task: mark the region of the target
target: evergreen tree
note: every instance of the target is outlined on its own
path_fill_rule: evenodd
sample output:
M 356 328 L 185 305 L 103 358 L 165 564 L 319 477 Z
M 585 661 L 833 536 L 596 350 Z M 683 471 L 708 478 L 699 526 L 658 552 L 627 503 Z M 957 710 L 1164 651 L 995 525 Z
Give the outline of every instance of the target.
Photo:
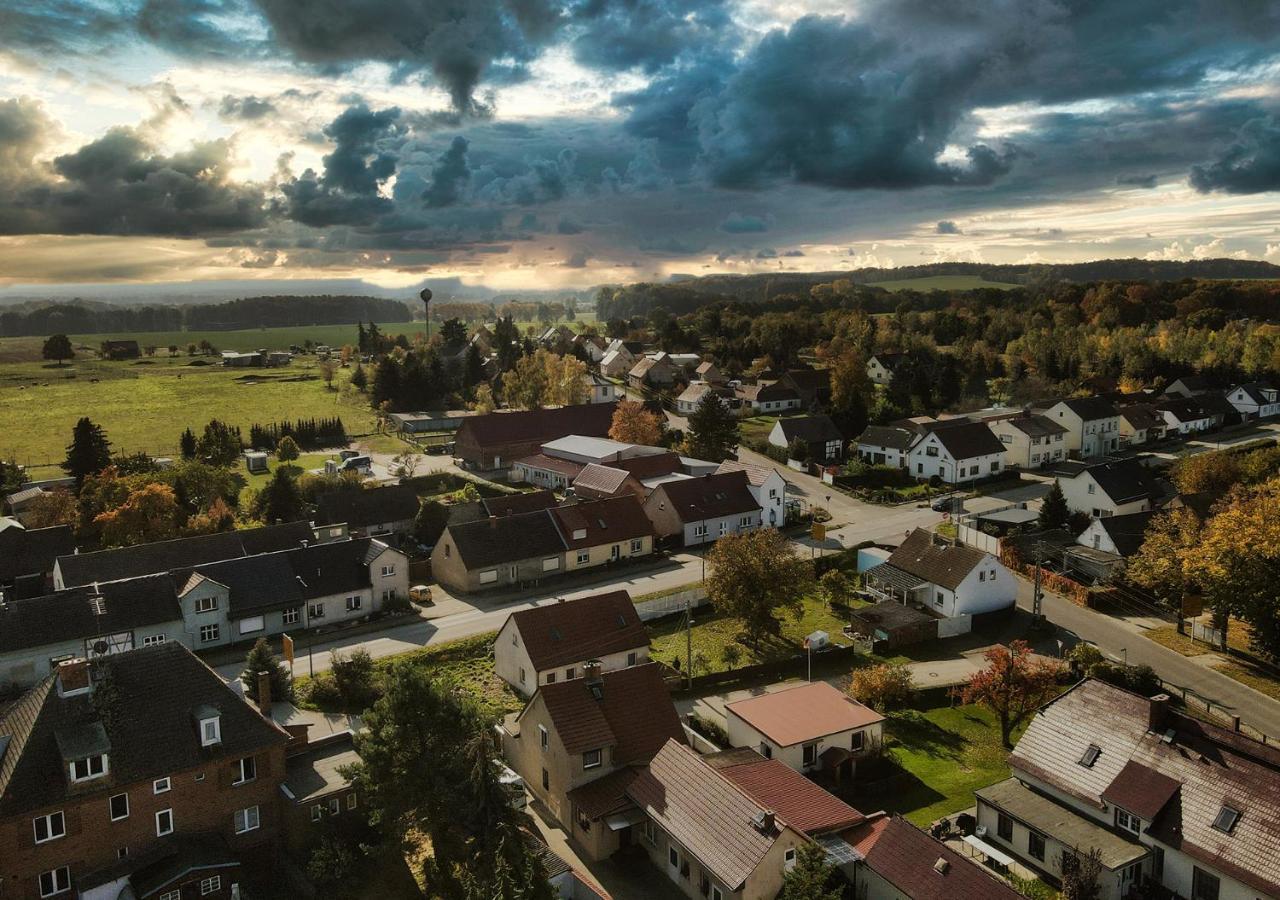
M 350 380 L 350 385 L 363 392 L 367 386 L 368 381 L 366 373 L 361 364 L 357 362 L 356 366 L 351 375 Z
M 483 381 L 485 376 L 484 369 L 484 361 L 477 347 L 472 343 L 467 350 L 464 362 L 462 377 L 463 387 L 468 391 Z
M 101 471 L 111 463 L 110 442 L 101 426 L 95 424 L 87 417 L 82 417 L 74 427 L 72 442 L 66 449 L 66 460 L 60 465 L 66 473 L 75 478 L 77 491 L 86 477 Z
M 180 451 L 183 459 L 194 459 L 197 452 L 197 440 L 193 431 L 188 427 L 183 432 L 180 438 Z
M 300 457 L 299 447 L 293 438 L 289 436 L 284 436 L 278 443 L 276 449 L 277 458 L 281 462 L 291 462 L 296 460 Z
M 798 847 L 796 864 L 784 877 L 782 889 L 778 895 L 778 900 L 841 900 L 842 894 L 835 868 L 826 858 L 826 851 L 817 843 L 807 842 Z
M 255 498 L 253 510 L 255 517 L 268 524 L 297 521 L 305 517 L 305 505 L 297 485 L 285 468 L 281 467 L 276 469 L 270 481 Z
M 357 321 L 357 349 L 362 354 L 367 352 L 368 338 L 362 321 Z
M 1055 479 L 1049 492 L 1044 498 L 1038 519 L 1038 525 L 1043 530 L 1066 528 L 1070 512 L 1066 499 L 1059 481 Z
M 739 423 L 737 418 L 714 392 L 708 391 L 688 419 L 688 429 L 685 442 L 686 453 L 695 458 L 713 462 L 722 462 L 735 452 L 740 439 Z
M 207 424 L 197 444 L 197 455 L 210 464 L 218 466 L 230 466 L 236 463 L 242 450 L 242 445 L 239 429 L 215 419 Z
M 272 698 L 277 701 L 287 701 L 292 699 L 292 684 L 287 666 L 274 654 L 266 638 L 259 638 L 247 654 L 244 668 L 241 673 L 240 677 L 244 685 L 245 694 L 253 701 L 258 702 L 258 673 L 265 671 L 269 673 Z
M 401 394 L 400 368 L 390 356 L 383 358 L 379 361 L 373 378 L 371 394 L 373 405 L 379 407 L 384 403 L 389 403 L 394 407 Z
M 442 504 L 433 500 L 426 500 L 421 505 L 414 522 L 414 537 L 420 543 L 429 547 L 434 545 L 440 537 L 448 523 L 448 511 Z

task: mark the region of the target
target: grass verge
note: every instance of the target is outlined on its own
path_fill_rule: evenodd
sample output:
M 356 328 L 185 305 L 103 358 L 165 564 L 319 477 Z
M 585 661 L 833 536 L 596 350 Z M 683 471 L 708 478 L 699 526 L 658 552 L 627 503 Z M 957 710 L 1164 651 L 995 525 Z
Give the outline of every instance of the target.
M 1224 662 L 1211 666 L 1214 670 L 1227 676 L 1276 700 L 1280 700 L 1280 680 L 1266 674 L 1259 670 L 1237 662 Z

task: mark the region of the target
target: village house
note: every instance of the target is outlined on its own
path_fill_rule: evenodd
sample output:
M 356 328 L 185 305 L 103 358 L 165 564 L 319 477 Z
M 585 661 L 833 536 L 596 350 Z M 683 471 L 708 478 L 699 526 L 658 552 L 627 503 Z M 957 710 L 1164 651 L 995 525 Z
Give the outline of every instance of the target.
M 765 809 L 773 812 L 775 817 L 809 838 L 818 838 L 821 844 L 823 836 L 834 836 L 838 831 L 861 824 L 866 819 L 861 813 L 813 781 L 776 759 L 768 759 L 752 748 L 733 748 L 702 756 L 702 760 L 721 774 Z
M 869 379 L 875 384 L 887 386 L 891 382 L 895 372 L 906 358 L 906 354 L 899 352 L 882 352 L 872 355 L 868 360 L 866 366 L 866 372 Z
M 1003 471 L 1005 460 L 1005 447 L 988 426 L 982 423 L 961 419 L 932 422 L 921 426 L 922 436 L 908 452 L 908 468 L 918 480 L 927 480 L 936 477 L 947 484 L 961 484 L 996 475 Z
M 564 505 L 547 510 L 557 527 L 565 547 L 564 572 L 570 573 L 652 554 L 654 530 L 639 499 L 632 494 L 612 498 Z
M 601 374 L 607 377 L 617 379 L 625 378 L 634 366 L 640 352 L 639 344 L 629 344 L 619 339 L 615 339 L 608 345 L 600 362 L 600 368 Z
M 844 457 L 844 437 L 830 417 L 822 414 L 780 418 L 769 433 L 768 441 L 771 445 L 790 450 L 793 443 L 798 440 L 804 445 L 808 460 L 819 463 L 841 461 Z
M 574 478 L 571 485 L 575 497 L 583 499 L 603 499 L 620 496 L 627 493 L 642 499 L 649 493 L 636 477 L 625 469 L 592 463 L 584 467 Z
M 659 352 L 653 355 L 639 358 L 627 374 L 627 383 L 635 389 L 654 389 L 659 390 L 670 387 L 676 380 L 676 369 L 667 353 Z
M 941 619 L 938 635 L 944 637 L 967 632 L 971 629 L 973 616 L 1011 608 L 1017 597 L 1017 581 L 1011 572 L 993 555 L 975 548 L 947 543 L 926 530 L 917 527 L 884 562 L 866 571 L 864 577 L 868 590 L 885 601 L 917 604 Z
M 831 397 L 830 370 L 823 368 L 800 368 L 787 370 L 778 378 L 778 383 L 795 391 L 800 398 L 801 408 L 810 409 L 828 406 Z
M 763 694 L 726 704 L 725 711 L 730 746 L 752 748 L 766 759 L 777 760 L 799 773 L 821 772 L 837 780 L 852 783 L 858 759 L 878 752 L 883 743 L 883 716 L 822 680 Z
M 5 496 L 5 507 L 11 516 L 21 523 L 26 513 L 36 502 L 52 493 L 40 486 L 33 485 L 18 490 Z
M 1120 409 L 1119 427 L 1120 431 L 1119 449 L 1123 449 L 1158 442 L 1164 438 L 1167 425 L 1164 416 L 1153 404 L 1143 402 L 1126 405 Z
M 779 471 L 770 466 L 763 466 L 727 460 L 716 469 L 716 474 L 740 471 L 746 472 L 748 479 L 748 488 L 762 512 L 762 524 L 775 528 L 782 527 L 785 523 L 785 504 L 787 483 Z
M 1209 431 L 1215 427 L 1215 415 L 1213 410 L 1204 403 L 1205 395 L 1188 397 L 1174 396 L 1156 403 L 1155 408 L 1163 417 L 1167 433 L 1176 433 L 1182 436 L 1192 435 Z
M 606 343 L 604 339 L 597 335 L 583 334 L 579 333 L 573 339 L 572 344 L 574 348 L 580 349 L 591 363 L 598 364 L 602 361 L 605 351 Z
M 741 402 L 744 415 L 773 415 L 801 408 L 801 398 L 795 390 L 776 381 L 741 385 L 735 388 L 735 394 Z
M 1094 848 L 1102 853 L 1101 900 L 1119 900 L 1145 882 L 1194 900 L 1241 900 L 1280 896 L 1280 855 L 1276 854 L 1275 824 L 1280 816 L 1280 750 L 1174 710 L 1167 695 L 1146 697 L 1088 678 L 1038 710 L 1009 758 L 1012 777 L 976 792 L 982 840 L 1011 855 L 1055 885 L 1061 882 L 1063 867 Z
M 867 426 L 855 441 L 857 455 L 865 464 L 905 469 L 909 464 L 908 453 L 912 445 L 920 438 L 916 432 L 904 428 L 891 426 Z
M 320 495 L 317 499 L 315 525 L 322 526 L 345 524 L 351 537 L 404 536 L 411 532 L 421 503 L 412 486 L 392 485 L 382 487 L 358 490 L 345 489 Z
M 493 471 L 508 468 L 514 460 L 539 452 L 543 444 L 568 435 L 606 438 L 611 427 L 616 403 L 573 405 L 559 408 L 510 412 L 499 412 L 469 417 L 462 422 L 455 438 L 455 456 L 466 470 Z
M 1225 396 L 1245 422 L 1271 418 L 1280 415 L 1280 391 L 1270 385 L 1256 382 L 1239 385 L 1228 390 Z
M 668 742 L 682 743 L 686 738 L 658 664 L 649 663 L 605 672 L 595 661 L 586 661 L 583 677 L 540 685 L 521 711 L 507 716 L 501 726 L 502 752 L 510 767 L 522 777 L 529 791 L 591 859 L 602 859 L 637 841 L 632 829 L 644 819 L 639 815 L 614 815 L 625 803 L 624 785 Z
M 713 361 L 703 361 L 695 368 L 694 373 L 697 381 L 712 384 L 723 384 L 727 381 L 719 369 Z
M 1098 518 L 1094 519 L 1086 529 L 1075 539 L 1078 545 L 1114 555 L 1121 559 L 1126 559 L 1137 553 L 1145 539 L 1146 531 L 1158 511 L 1150 511 Z
M 511 467 L 510 481 L 514 483 L 525 483 L 554 491 L 564 491 L 577 477 L 584 467 L 583 463 L 553 456 L 540 452 L 514 460 Z
M 588 373 L 582 377 L 587 390 L 587 398 L 586 402 L 594 404 L 601 403 L 613 403 L 624 398 L 615 384 L 595 373 Z M 588 347 L 596 345 L 588 343 Z
M 1090 464 L 1072 461 L 1058 465 L 1053 471 L 1071 510 L 1085 513 L 1095 518 L 1142 512 L 1152 509 L 1163 492 L 1150 470 L 1136 458 Z
M 280 787 L 282 828 L 286 847 L 294 858 L 305 864 L 311 851 L 335 820 L 341 821 L 345 817 L 364 817 L 361 793 L 340 770 L 358 763 L 360 758 L 354 747 L 353 734 L 349 731 L 337 732 L 312 740 L 308 736 L 309 725 L 290 726 L 295 738 L 286 748 L 285 773 Z
M 699 477 L 665 482 L 657 486 L 645 501 L 644 508 L 659 538 L 671 538 L 680 546 L 696 546 L 712 542 L 721 537 L 755 529 L 760 526 L 762 510 L 749 489 L 749 479 L 746 472 L 727 472 Z
M 164 900 L 197 895 L 222 900 L 236 896 L 245 877 L 269 877 L 274 862 L 272 848 L 281 833 L 277 797 L 283 773 L 287 733 L 261 714 L 184 647 L 170 643 L 88 661 L 68 659 L 0 714 L 0 840 L 0 875 L 7 897 L 40 898 L 64 894 L 97 900 L 126 896 Z
M 650 642 L 647 630 L 639 618 L 628 591 L 620 590 L 513 612 L 499 631 L 494 644 L 496 674 L 522 696 L 530 697 L 538 686 L 583 677 L 587 661 L 596 661 L 604 673 L 648 662 Z
M 1005 447 L 1005 465 L 1026 468 L 1033 468 L 1067 459 L 1067 452 L 1064 437 L 1068 432 L 1067 427 L 1043 415 L 1028 413 L 1004 419 L 989 421 L 988 426 Z
M 1101 397 L 1086 397 L 1061 400 L 1037 411 L 1066 428 L 1065 444 L 1069 452 L 1085 458 L 1101 456 L 1115 452 L 1119 447 L 1120 423 L 1119 412 L 1111 402 Z
M 687 416 L 695 412 L 707 394 L 715 394 L 725 406 L 736 413 L 740 414 L 747 409 L 733 389 L 709 382 L 693 382 L 684 389 L 676 398 L 676 412 L 683 416 Z
M 548 509 L 558 505 L 558 501 L 550 490 L 537 490 L 482 498 L 477 502 L 484 517 L 506 516 Z
M 52 589 L 52 574 L 57 557 L 75 552 L 74 536 L 69 525 L 61 525 L 29 529 L 13 518 L 0 518 L 0 599 L 9 600 L 43 594 Z
M 1214 376 L 1196 375 L 1180 377 L 1167 386 L 1162 393 L 1167 397 L 1177 397 L 1188 398 L 1221 391 L 1228 387 Z

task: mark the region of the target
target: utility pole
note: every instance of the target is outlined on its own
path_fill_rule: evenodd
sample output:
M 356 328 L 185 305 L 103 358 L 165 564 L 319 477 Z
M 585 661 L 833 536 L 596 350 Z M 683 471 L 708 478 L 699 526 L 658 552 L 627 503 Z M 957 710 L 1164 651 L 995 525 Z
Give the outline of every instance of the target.
M 1033 605 L 1033 617 L 1039 619 L 1042 615 L 1042 593 L 1041 574 L 1043 543 L 1037 541 L 1036 548 L 1036 562 L 1034 576 Z
M 692 666 L 691 633 L 692 621 L 692 603 L 691 596 L 686 595 L 686 656 L 687 684 L 690 690 L 692 687 L 692 679 L 693 675 Z

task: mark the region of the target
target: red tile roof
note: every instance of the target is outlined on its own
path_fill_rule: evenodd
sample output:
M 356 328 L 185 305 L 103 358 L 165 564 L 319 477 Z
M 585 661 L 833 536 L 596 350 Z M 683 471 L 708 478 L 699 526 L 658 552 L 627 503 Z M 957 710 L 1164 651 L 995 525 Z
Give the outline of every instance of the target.
M 610 654 L 649 646 L 649 633 L 639 618 L 628 592 L 621 590 L 518 611 L 511 614 L 534 669 L 538 671 L 569 665 L 576 665 L 593 658 L 602 658 Z
M 636 767 L 627 767 L 613 772 L 570 791 L 566 794 L 573 807 L 590 820 L 594 820 L 635 806 L 625 793 L 642 769 Z
M 1146 820 L 1152 820 L 1180 788 L 1179 782 L 1130 759 L 1102 795 L 1102 799 Z
M 622 489 L 629 476 L 628 472 L 619 468 L 592 463 L 585 466 L 573 480 L 573 487 L 576 492 L 586 491 L 606 495 L 614 495 Z
M 640 502 L 633 493 L 622 496 L 556 507 L 549 511 L 557 524 L 567 549 L 574 550 L 617 543 L 653 535 L 653 527 Z
M 602 673 L 598 681 L 584 678 L 542 685 L 538 690 L 558 736 L 570 755 L 611 746 L 614 765 L 629 765 L 647 762 L 669 740 L 684 742 L 684 733 L 658 664 L 649 663 L 639 666 Z
M 857 810 L 777 759 L 765 759 L 757 755 L 756 761 L 719 768 L 721 772 L 763 806 L 774 811 L 777 817 L 797 830 L 808 835 L 831 832 L 857 825 L 864 820 L 864 816 Z
M 471 442 L 481 447 L 497 447 L 509 443 L 537 441 L 543 443 L 572 434 L 599 437 L 608 436 L 617 403 L 581 404 L 552 409 L 510 412 L 498 412 L 464 418 L 455 439 L 460 443 Z
M 850 698 L 827 682 L 815 682 L 753 697 L 726 704 L 726 710 L 736 716 L 780 746 L 790 746 L 836 733 L 860 728 L 883 721 L 883 716 L 872 709 Z
M 556 473 L 571 479 L 577 476 L 583 470 L 583 464 L 546 455 L 542 453 L 537 453 L 514 460 L 513 465 L 521 465 L 531 468 Z

